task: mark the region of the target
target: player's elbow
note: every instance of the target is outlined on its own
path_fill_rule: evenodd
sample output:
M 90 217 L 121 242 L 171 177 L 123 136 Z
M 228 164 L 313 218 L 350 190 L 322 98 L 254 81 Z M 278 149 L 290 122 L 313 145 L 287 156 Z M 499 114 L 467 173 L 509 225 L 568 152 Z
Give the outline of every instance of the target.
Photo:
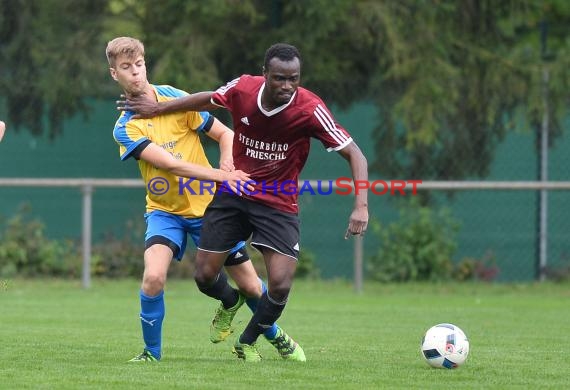
M 180 165 L 179 161 L 173 158 L 169 159 L 164 159 L 155 164 L 154 163 L 155 167 L 173 174 L 176 174 L 180 166 Z

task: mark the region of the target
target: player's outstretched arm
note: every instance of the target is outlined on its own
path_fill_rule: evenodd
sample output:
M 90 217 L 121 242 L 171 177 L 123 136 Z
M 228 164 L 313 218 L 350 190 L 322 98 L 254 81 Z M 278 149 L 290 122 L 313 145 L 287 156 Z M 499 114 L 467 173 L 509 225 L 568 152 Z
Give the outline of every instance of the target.
M 345 239 L 352 235 L 363 235 L 367 228 L 369 216 L 368 213 L 368 187 L 357 189 L 355 184 L 355 200 L 354 207 L 349 220 L 349 224 L 345 235 Z M 367 160 L 360 149 L 355 142 L 352 142 L 344 148 L 339 150 L 339 154 L 348 161 L 351 169 L 354 183 L 364 181 L 368 182 L 368 177 Z
M 134 96 L 129 96 L 121 95 L 121 99 L 116 102 L 118 111 L 132 111 L 137 114 L 132 117 L 133 119 L 144 118 L 149 118 L 168 113 L 183 111 L 209 111 L 220 107 L 212 104 L 210 100 L 213 92 L 209 91 L 196 93 L 168 101 L 159 103 L 152 99 L 147 99 L 144 95 Z
M 240 170 L 235 170 L 231 172 L 182 161 L 176 159 L 169 153 L 156 144 L 151 143 L 140 153 L 140 158 L 152 164 L 156 167 L 167 171 L 182 177 L 213 181 L 227 184 L 234 192 L 238 193 L 244 189 L 244 183 L 250 180 L 250 175 Z M 245 187 L 250 191 L 253 191 L 253 187 L 250 185 Z

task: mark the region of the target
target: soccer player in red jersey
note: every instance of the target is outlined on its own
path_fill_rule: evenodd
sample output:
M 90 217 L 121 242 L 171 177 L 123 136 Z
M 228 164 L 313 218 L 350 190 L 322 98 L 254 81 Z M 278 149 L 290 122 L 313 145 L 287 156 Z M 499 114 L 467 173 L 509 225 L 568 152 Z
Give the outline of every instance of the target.
M 140 117 L 150 117 L 170 112 L 193 110 L 206 110 L 223 107 L 231 112 L 235 132 L 233 150 L 235 168 L 250 173 L 255 191 L 243 191 L 239 196 L 222 191 L 217 193 L 206 211 L 196 262 L 195 280 L 199 289 L 205 294 L 221 301 L 225 307 L 231 307 L 232 302 L 227 302 L 231 288 L 221 270 L 228 252 L 238 240 L 244 240 L 250 237 L 252 245 L 263 253 L 268 276 L 268 290 L 262 297 L 253 316 L 234 346 L 234 353 L 246 361 L 260 361 L 261 357 L 255 345 L 258 337 L 279 318 L 286 304 L 293 280 L 299 253 L 299 226 L 296 184 L 308 156 L 311 138 L 316 138 L 330 151 L 336 151 L 349 163 L 354 181 L 368 181 L 366 158 L 348 133 L 334 118 L 322 100 L 315 94 L 299 85 L 301 77 L 301 55 L 295 46 L 279 42 L 266 51 L 262 76 L 243 75 L 212 92 L 201 92 L 160 104 L 141 99 L 131 99 L 119 102 L 119 108 L 137 112 Z M 345 236 L 364 234 L 368 223 L 367 190 L 357 192 Z M 305 355 L 299 346 L 289 337 L 284 337 L 283 347 L 290 350 L 291 360 L 305 361 Z

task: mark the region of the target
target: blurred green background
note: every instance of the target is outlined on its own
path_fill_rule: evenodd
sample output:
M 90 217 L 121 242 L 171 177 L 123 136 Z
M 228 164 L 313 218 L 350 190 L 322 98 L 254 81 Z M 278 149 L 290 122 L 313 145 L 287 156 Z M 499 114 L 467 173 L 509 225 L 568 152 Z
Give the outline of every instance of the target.
M 7 121 L 8 131 L 0 147 L 0 178 L 139 178 L 134 161 L 121 162 L 111 132 L 118 113 L 114 105 L 120 91 L 110 78 L 104 52 L 106 41 L 121 35 L 133 35 L 144 41 L 150 81 L 159 84 L 170 84 L 190 92 L 215 88 L 242 73 L 259 74 L 265 49 L 274 42 L 287 41 L 299 47 L 303 56 L 303 85 L 321 95 L 342 125 L 347 128 L 368 158 L 371 177 L 385 179 L 534 181 L 540 177 L 540 131 L 548 133 L 548 180 L 567 181 L 570 73 L 570 4 L 564 0 L 505 2 L 467 0 L 453 1 L 352 1 L 336 0 L 290 1 L 268 0 L 165 1 L 107 0 L 46 1 L 0 0 L 0 119 Z M 406 280 L 412 271 L 435 279 L 442 265 L 417 265 L 424 260 L 441 256 L 455 264 L 464 264 L 481 279 L 505 281 L 530 280 L 537 276 L 538 191 L 423 191 L 414 205 L 410 196 L 370 196 L 371 226 L 364 240 L 365 277 L 407 274 L 388 278 Z M 352 196 L 305 196 L 301 197 L 302 247 L 311 253 L 322 278 L 353 278 L 353 242 L 342 240 L 353 201 Z M 48 238 L 79 238 L 81 225 L 81 195 L 79 189 L 0 187 L 0 215 L 4 223 L 25 203 L 31 205 L 31 216 L 44 222 Z M 111 232 L 118 236 L 128 233 L 128 221 L 143 222 L 144 187 L 133 189 L 96 189 L 93 199 L 93 237 L 100 242 Z M 570 264 L 567 234 L 570 214 L 568 191 L 548 192 L 548 275 L 568 275 Z M 351 174 L 345 161 L 315 142 L 302 179 L 330 180 Z M 404 215 L 420 222 L 421 209 L 427 212 L 425 225 L 406 223 Z M 212 162 L 217 161 L 216 146 L 204 141 Z M 449 215 L 438 221 L 437 213 L 446 209 Z M 224 122 L 229 116 L 215 112 Z M 8 259 L 0 251 L 0 264 Z

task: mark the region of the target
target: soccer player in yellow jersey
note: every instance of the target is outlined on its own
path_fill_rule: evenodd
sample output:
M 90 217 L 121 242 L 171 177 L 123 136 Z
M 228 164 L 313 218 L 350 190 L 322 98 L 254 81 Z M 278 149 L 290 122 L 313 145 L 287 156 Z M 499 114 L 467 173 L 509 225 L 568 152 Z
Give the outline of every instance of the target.
M 116 123 L 113 134 L 119 146 L 122 161 L 132 157 L 137 160 L 141 174 L 147 188 L 145 221 L 147 225 L 145 236 L 144 271 L 140 292 L 141 310 L 140 317 L 145 348 L 141 354 L 130 360 L 134 362 L 153 362 L 161 359 L 161 347 L 162 323 L 165 315 L 164 300 L 164 289 L 168 268 L 173 258 L 180 260 L 184 255 L 188 233 L 198 246 L 203 213 L 213 197 L 216 182 L 234 189 L 249 179 L 249 175 L 234 168 L 232 154 L 233 132 L 207 112 L 190 111 L 164 115 L 149 119 L 133 119 L 133 112 L 123 111 Z M 159 102 L 166 101 L 187 95 L 184 91 L 168 86 L 151 85 L 147 79 L 143 45 L 139 40 L 129 37 L 118 37 L 109 42 L 106 51 L 112 78 L 119 83 L 126 96 L 144 96 Z M 225 263 L 226 269 L 240 290 L 228 288 L 223 293 L 230 303 L 219 307 L 210 328 L 210 340 L 215 343 L 222 341 L 232 333 L 231 322 L 237 311 L 245 301 L 253 311 L 266 287 L 257 275 L 242 241 L 236 243 Z M 220 169 L 213 169 L 207 159 L 200 141 L 199 133 L 204 133 L 220 143 Z M 274 324 L 264 335 L 272 342 L 278 333 L 278 326 Z

